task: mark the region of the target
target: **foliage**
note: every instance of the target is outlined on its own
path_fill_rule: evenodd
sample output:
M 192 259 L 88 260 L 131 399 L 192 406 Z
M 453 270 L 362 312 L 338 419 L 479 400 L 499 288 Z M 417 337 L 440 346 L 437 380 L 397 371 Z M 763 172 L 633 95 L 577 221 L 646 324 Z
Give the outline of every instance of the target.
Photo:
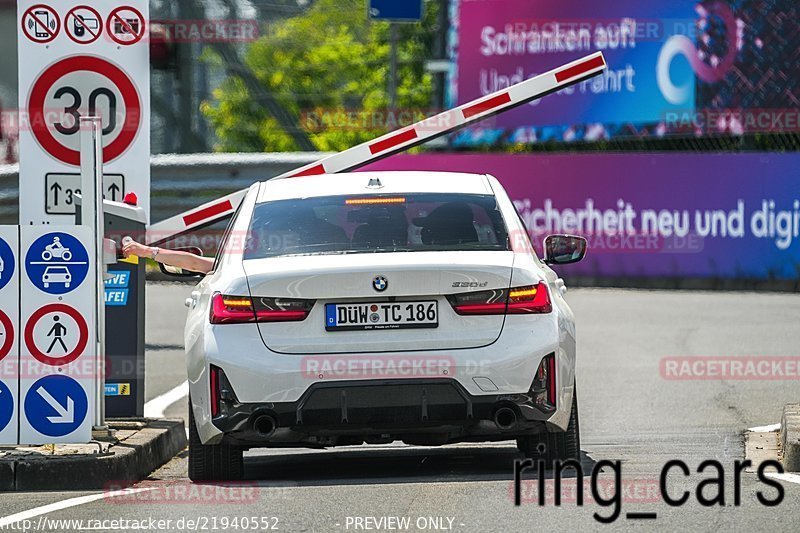
M 398 32 L 398 78 L 397 105 L 405 114 L 387 113 L 389 105 L 388 85 L 390 57 L 389 23 L 368 21 L 365 0 L 319 0 L 301 15 L 269 25 L 264 35 L 249 46 L 245 56 L 246 64 L 266 91 L 298 120 L 298 126 L 306 132 L 317 149 L 327 151 L 345 149 L 420 118 L 430 105 L 432 94 L 432 79 L 423 69 L 433 37 L 437 3 L 427 2 L 424 22 L 400 25 Z M 202 110 L 216 131 L 220 151 L 289 151 L 297 149 L 296 143 L 251 93 L 242 79 L 234 72 L 213 93 L 213 101 L 203 103 Z

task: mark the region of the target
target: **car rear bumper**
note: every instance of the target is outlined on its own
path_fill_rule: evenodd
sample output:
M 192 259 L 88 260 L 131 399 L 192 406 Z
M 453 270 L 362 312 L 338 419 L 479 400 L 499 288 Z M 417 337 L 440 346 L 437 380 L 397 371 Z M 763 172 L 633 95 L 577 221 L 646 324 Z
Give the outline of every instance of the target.
M 297 402 L 239 403 L 234 394 L 226 394 L 227 400 L 222 402 L 220 414 L 211 421 L 224 435 L 222 442 L 249 447 L 302 445 L 319 446 L 391 442 L 398 439 L 413 444 L 432 445 L 471 440 L 509 440 L 521 435 L 538 433 L 548 428 L 547 419 L 553 415 L 534 406 L 531 397 L 525 394 L 505 394 L 472 396 L 454 379 L 423 379 L 419 380 L 380 380 L 318 383 L 311 386 Z
M 562 319 L 556 312 L 535 317 L 508 316 L 501 336 L 491 345 L 477 349 L 309 355 L 278 354 L 265 349 L 253 350 L 262 342 L 257 329 L 250 324 L 225 326 L 225 330 L 206 331 L 205 335 L 187 338 L 188 371 L 192 404 L 198 431 L 203 444 L 216 444 L 226 439 L 265 444 L 313 442 L 320 436 L 432 433 L 446 434 L 446 443 L 461 440 L 492 440 L 496 437 L 513 438 L 513 433 L 499 433 L 495 424 L 488 424 L 493 406 L 507 399 L 519 407 L 519 418 L 532 423 L 521 430 L 539 431 L 544 427 L 567 429 L 574 382 L 575 346 L 571 328 L 558 327 Z M 404 394 L 412 398 L 406 406 L 407 412 L 422 413 L 420 384 L 446 383 L 457 388 L 461 404 L 457 415 L 424 419 L 421 413 L 417 418 L 389 417 L 381 424 L 368 418 L 363 420 L 348 413 L 347 424 L 336 418 L 328 418 L 312 427 L 312 415 L 297 418 L 298 405 L 308 411 L 308 398 L 330 387 L 344 387 L 348 411 L 355 409 L 353 401 L 363 395 L 360 387 L 372 384 L 391 385 L 395 383 L 411 387 Z M 547 354 L 555 354 L 557 382 L 557 411 L 544 416 L 525 414 L 524 403 L 539 365 Z M 236 405 L 225 406 L 232 411 L 213 418 L 210 411 L 209 367 L 213 365 L 224 372 L 237 398 Z M 274 410 L 280 431 L 266 439 L 247 429 L 245 421 L 252 421 L 253 412 Z M 387 393 L 376 387 L 364 402 L 372 410 L 394 412 L 382 403 Z M 332 413 L 341 408 L 338 398 L 326 412 Z M 468 415 L 466 404 L 472 405 L 472 417 Z

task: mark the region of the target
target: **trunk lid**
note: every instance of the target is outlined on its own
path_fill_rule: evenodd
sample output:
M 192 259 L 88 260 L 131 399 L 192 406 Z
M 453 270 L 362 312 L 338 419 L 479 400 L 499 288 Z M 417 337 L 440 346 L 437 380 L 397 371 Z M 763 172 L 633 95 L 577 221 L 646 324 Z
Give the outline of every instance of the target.
M 501 315 L 479 316 L 461 316 L 456 314 L 445 295 L 509 287 L 513 268 L 514 254 L 510 251 L 460 251 L 456 252 L 396 252 L 282 257 L 244 260 L 244 266 L 252 298 L 271 297 L 317 300 L 305 321 L 257 324 L 265 346 L 275 352 L 291 354 L 318 354 L 457 349 L 481 347 L 493 343 L 501 334 L 505 317 Z M 396 303 L 409 302 L 437 302 L 438 328 L 326 331 L 326 304 Z M 385 290 L 379 293 L 372 285 L 378 275 L 388 282 Z

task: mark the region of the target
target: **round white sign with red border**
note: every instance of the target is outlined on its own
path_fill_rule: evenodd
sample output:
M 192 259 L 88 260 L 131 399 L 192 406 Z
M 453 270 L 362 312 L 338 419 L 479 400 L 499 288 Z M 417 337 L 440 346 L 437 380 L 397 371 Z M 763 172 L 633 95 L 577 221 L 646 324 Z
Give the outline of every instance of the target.
M 43 306 L 31 315 L 25 327 L 24 336 L 25 343 L 32 356 L 43 364 L 54 366 L 63 366 L 76 360 L 83 352 L 88 342 L 88 326 L 83 316 L 75 309 L 69 305 L 56 303 Z
M 99 12 L 90 6 L 84 5 L 73 7 L 68 13 L 65 18 L 65 31 L 70 39 L 79 44 L 90 44 L 94 42 L 101 36 L 103 29 L 103 21 Z
M 0 309 L 0 333 L 3 333 L 0 336 L 0 362 L 9 354 L 14 342 L 14 329 L 13 324 L 9 317 Z
M 44 44 L 51 42 L 57 37 L 61 27 L 61 22 L 57 12 L 52 7 L 42 4 L 38 4 L 27 9 L 21 19 L 21 24 L 24 35 L 29 39 L 35 43 Z
M 145 34 L 146 24 L 144 17 L 141 12 L 134 8 L 129 6 L 122 6 L 112 10 L 106 22 L 106 31 L 110 38 L 115 42 L 121 45 L 132 45 L 141 41 Z
M 97 114 L 103 118 L 103 156 L 104 164 L 113 161 L 128 150 L 136 138 L 142 123 L 141 99 L 135 84 L 123 70 L 107 60 L 94 56 L 82 55 L 64 58 L 46 68 L 34 82 L 28 100 L 28 113 L 32 134 L 42 149 L 55 159 L 72 166 L 80 166 L 79 135 L 79 117 Z M 57 118 L 49 116 L 56 112 Z

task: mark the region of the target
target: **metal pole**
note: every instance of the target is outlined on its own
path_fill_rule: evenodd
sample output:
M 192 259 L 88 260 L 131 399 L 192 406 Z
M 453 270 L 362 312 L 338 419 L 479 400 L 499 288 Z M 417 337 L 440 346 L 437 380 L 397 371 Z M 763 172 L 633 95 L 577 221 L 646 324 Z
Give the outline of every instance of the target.
M 439 0 L 437 18 L 437 29 L 434 38 L 433 55 L 435 59 L 447 59 L 447 43 L 449 27 L 449 4 L 448 0 Z M 446 72 L 436 72 L 434 75 L 433 109 L 439 110 L 444 109 L 445 101 Z
M 94 273 L 96 282 L 95 303 L 96 330 L 94 337 L 96 384 L 94 397 L 95 409 L 93 431 L 102 431 L 107 430 L 105 423 L 105 328 L 104 265 L 103 243 L 104 235 L 102 124 L 100 117 L 82 117 L 80 121 L 81 175 L 81 215 L 82 225 L 91 227 L 94 238 Z
M 389 106 L 391 111 L 396 111 L 397 103 L 397 65 L 398 61 L 397 54 L 398 32 L 397 24 L 394 22 L 390 22 L 390 62 L 389 85 Z

